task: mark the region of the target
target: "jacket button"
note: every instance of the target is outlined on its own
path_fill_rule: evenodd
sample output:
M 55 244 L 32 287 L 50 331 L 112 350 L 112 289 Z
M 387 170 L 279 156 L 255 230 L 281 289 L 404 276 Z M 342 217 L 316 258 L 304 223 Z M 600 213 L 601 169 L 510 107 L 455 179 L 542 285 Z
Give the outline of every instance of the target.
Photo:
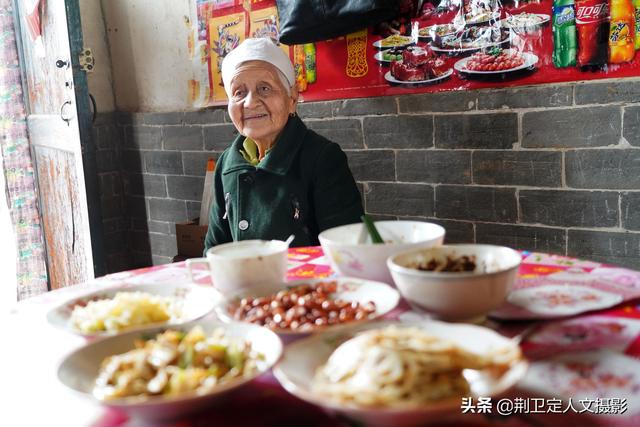
M 243 231 L 248 229 L 249 227 L 249 222 L 246 220 L 240 220 L 238 224 L 239 229 Z

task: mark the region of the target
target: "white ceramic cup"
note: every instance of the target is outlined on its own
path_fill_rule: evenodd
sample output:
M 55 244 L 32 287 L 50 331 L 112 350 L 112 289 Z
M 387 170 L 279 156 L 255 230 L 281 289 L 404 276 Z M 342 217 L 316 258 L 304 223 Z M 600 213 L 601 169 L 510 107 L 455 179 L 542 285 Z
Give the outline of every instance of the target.
M 289 242 L 276 240 L 245 240 L 215 246 L 207 250 L 205 258 L 187 259 L 186 264 L 193 282 L 193 274 L 192 267 L 197 264 L 205 264 L 210 271 L 213 286 L 225 296 L 236 294 L 241 291 L 251 290 L 252 286 L 264 289 L 273 286 L 274 293 L 278 291 L 286 280 L 287 266 L 287 255 Z

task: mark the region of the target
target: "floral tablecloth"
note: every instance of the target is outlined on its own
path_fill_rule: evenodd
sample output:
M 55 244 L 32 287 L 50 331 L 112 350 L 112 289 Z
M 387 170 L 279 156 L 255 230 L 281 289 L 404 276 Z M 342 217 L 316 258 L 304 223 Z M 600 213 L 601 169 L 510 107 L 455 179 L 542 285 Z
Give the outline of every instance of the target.
M 488 325 L 509 336 L 536 327 L 523 344 L 523 351 L 532 362 L 528 374 L 515 390 L 501 399 L 461 402 L 460 413 L 433 423 L 444 426 L 552 426 L 568 423 L 577 425 L 638 426 L 640 421 L 640 272 L 607 266 L 599 263 L 537 253 L 522 252 L 523 259 L 518 280 L 506 305 L 491 314 Z M 83 344 L 83 340 L 47 325 L 45 318 L 47 311 L 66 300 L 98 287 L 115 286 L 124 283 L 153 283 L 159 286 L 189 279 L 184 263 L 175 263 L 108 275 L 83 284 L 47 293 L 19 303 L 11 313 L 0 317 L 4 342 L 0 362 L 5 368 L 4 389 L 10 390 L 9 403 L 0 414 L 9 425 L 88 425 L 106 427 L 151 425 L 143 420 L 129 419 L 126 414 L 113 410 L 107 410 L 65 389 L 55 378 L 56 366 L 67 353 Z M 357 424 L 333 414 L 329 414 L 288 394 L 268 373 L 205 412 L 167 423 L 168 426 L 348 426 Z M 288 279 L 323 278 L 334 275 L 319 247 L 290 249 Z M 411 311 L 405 302 L 388 317 L 403 319 L 422 318 L 424 314 Z M 211 282 L 205 269 L 195 271 L 194 281 L 204 284 Z

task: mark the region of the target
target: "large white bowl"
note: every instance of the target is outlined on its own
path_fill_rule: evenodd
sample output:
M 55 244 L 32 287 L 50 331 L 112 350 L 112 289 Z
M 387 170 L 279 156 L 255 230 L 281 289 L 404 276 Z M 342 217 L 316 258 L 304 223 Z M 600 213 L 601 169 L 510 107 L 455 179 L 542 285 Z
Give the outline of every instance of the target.
M 444 239 L 445 231 L 443 227 L 433 223 L 416 221 L 376 221 L 375 224 L 383 240 L 390 243 L 380 244 L 372 244 L 370 237 L 363 223 L 357 223 L 328 229 L 319 234 L 319 240 L 325 254 L 329 260 L 333 269 L 340 275 L 356 277 L 393 284 L 392 278 L 386 265 L 386 261 L 389 256 L 414 248 L 426 248 L 441 245 Z
M 137 417 L 155 420 L 166 420 L 204 408 L 225 394 L 247 383 L 268 370 L 280 359 L 283 349 L 282 343 L 277 335 L 265 328 L 254 325 L 239 323 L 230 323 L 226 324 L 213 320 L 202 320 L 170 328 L 187 332 L 196 325 L 200 325 L 208 336 L 218 327 L 224 328 L 226 336 L 248 341 L 254 349 L 264 355 L 264 359 L 258 365 L 259 369 L 250 376 L 235 379 L 222 384 L 203 394 L 188 392 L 170 396 L 133 397 L 104 401 L 96 400 L 92 392 L 102 361 L 109 356 L 126 352 L 135 348 L 135 341 L 152 337 L 170 327 L 164 327 L 129 332 L 95 341 L 76 350 L 64 359 L 58 369 L 58 379 L 66 386 L 106 406 L 119 409 Z
M 455 245 L 445 245 L 435 248 L 413 250 L 404 252 L 391 257 L 386 261 L 399 291 L 412 307 L 425 311 L 441 319 L 456 321 L 478 321 L 492 310 L 503 304 L 516 279 L 522 255 L 508 247 L 480 244 L 457 244 Z M 442 261 L 449 257 L 453 259 L 466 255 L 475 257 L 476 270 L 467 272 L 439 272 L 418 270 L 412 266 L 435 259 Z
M 410 327 L 419 327 L 429 334 L 452 341 L 464 349 L 477 354 L 507 354 L 518 351 L 518 344 L 485 327 L 463 324 L 451 324 L 430 320 L 398 323 L 390 322 L 376 322 L 352 326 L 333 331 L 327 331 L 298 341 L 288 346 L 283 358 L 274 368 L 274 375 L 286 390 L 299 398 L 332 411 L 336 411 L 370 426 L 423 426 L 433 422 L 438 423 L 443 422 L 443 417 L 460 415 L 461 400 L 457 397 L 443 399 L 415 406 L 395 407 L 368 407 L 334 401 L 312 390 L 312 381 L 318 368 L 325 363 L 333 351 L 343 342 L 362 331 L 397 324 Z M 472 397 L 495 397 L 505 392 L 516 384 L 526 373 L 529 364 L 523 359 L 518 359 L 505 371 L 491 370 L 465 370 L 463 374 L 469 383 Z

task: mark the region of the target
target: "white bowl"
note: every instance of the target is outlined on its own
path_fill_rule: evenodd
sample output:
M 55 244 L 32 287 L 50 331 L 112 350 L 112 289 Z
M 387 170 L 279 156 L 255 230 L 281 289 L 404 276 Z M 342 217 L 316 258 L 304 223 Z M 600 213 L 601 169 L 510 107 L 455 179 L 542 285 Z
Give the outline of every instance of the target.
M 444 245 L 440 247 L 407 251 L 388 258 L 387 263 L 397 287 L 402 295 L 413 308 L 425 311 L 441 319 L 457 321 L 476 321 L 504 303 L 511 288 L 516 279 L 521 257 L 519 253 L 507 247 L 481 244 L 461 244 L 457 245 Z M 445 272 L 423 271 L 411 266 L 434 260 L 444 261 L 448 257 L 454 259 L 465 255 L 475 257 L 476 267 L 475 271 L 459 272 Z
M 396 307 L 400 298 L 398 291 L 385 283 L 370 281 L 357 278 L 342 277 L 340 278 L 314 279 L 310 280 L 305 279 L 287 282 L 282 284 L 279 290 L 285 290 L 299 285 L 333 281 L 337 282 L 337 291 L 330 294 L 332 299 L 338 299 L 365 304 L 372 301 L 375 305 L 375 311 L 369 318 L 361 320 L 322 326 L 316 326 L 309 330 L 271 329 L 284 339 L 329 329 L 344 327 L 348 325 L 370 321 L 386 314 Z M 259 291 L 247 292 L 240 292 L 218 304 L 215 309 L 217 315 L 221 320 L 230 322 L 234 320 L 229 307 L 241 298 L 249 296 L 254 297 L 268 296 L 273 294 L 270 286 Z
M 247 383 L 268 370 L 281 358 L 283 348 L 282 343 L 278 336 L 267 329 L 254 325 L 235 323 L 226 324 L 211 320 L 203 320 L 171 328 L 187 332 L 196 325 L 200 325 L 208 336 L 218 327 L 224 328 L 226 335 L 233 338 L 248 341 L 254 349 L 266 357 L 258 364 L 258 370 L 249 376 L 238 378 L 222 384 L 203 394 L 189 392 L 168 396 L 131 397 L 120 399 L 102 401 L 95 398 L 92 392 L 102 361 L 109 356 L 126 352 L 135 348 L 135 341 L 151 337 L 169 328 L 165 326 L 141 331 L 134 331 L 95 341 L 74 351 L 63 360 L 58 369 L 58 379 L 67 387 L 103 405 L 121 410 L 138 417 L 155 420 L 166 420 L 207 407 L 223 395 Z
M 47 313 L 47 320 L 51 325 L 88 338 L 93 337 L 114 335 L 119 333 L 159 326 L 157 323 L 151 324 L 136 325 L 118 332 L 103 331 L 85 332 L 75 327 L 71 321 L 72 312 L 76 306 L 84 306 L 91 301 L 114 298 L 118 292 L 143 292 L 162 297 L 170 297 L 175 299 L 181 310 L 182 314 L 179 318 L 165 323 L 177 325 L 195 320 L 205 316 L 213 310 L 215 306 L 222 298 L 218 291 L 210 286 L 187 283 L 168 283 L 160 285 L 152 284 L 132 284 L 126 283 L 115 286 L 105 287 L 74 298 L 54 308 Z
M 463 324 L 451 324 L 435 321 L 397 322 L 377 322 L 347 327 L 334 331 L 328 331 L 298 341 L 288 346 L 283 358 L 274 368 L 274 375 L 287 391 L 301 399 L 331 411 L 336 411 L 370 426 L 424 426 L 430 422 L 441 423 L 444 416 L 460 414 L 460 397 L 449 398 L 415 406 L 397 407 L 366 407 L 334 401 L 312 390 L 312 381 L 317 370 L 340 344 L 361 331 L 396 324 L 411 327 L 419 327 L 429 334 L 452 341 L 466 350 L 478 354 L 498 353 L 505 354 L 518 351 L 518 344 L 485 327 Z M 526 373 L 528 366 L 527 360 L 519 359 L 509 366 L 505 373 L 490 369 L 482 370 L 465 370 L 464 375 L 470 385 L 472 397 L 495 397 L 505 392 L 516 384 Z
M 380 244 L 372 244 L 370 237 L 363 223 L 357 223 L 328 229 L 319 234 L 319 240 L 325 254 L 329 260 L 333 269 L 340 275 L 356 277 L 388 283 L 393 285 L 393 281 L 385 262 L 389 256 L 411 249 L 420 247 L 424 248 L 441 245 L 444 239 L 445 231 L 443 227 L 432 223 L 416 221 L 376 221 L 375 225 L 384 241 L 390 241 L 390 243 Z

